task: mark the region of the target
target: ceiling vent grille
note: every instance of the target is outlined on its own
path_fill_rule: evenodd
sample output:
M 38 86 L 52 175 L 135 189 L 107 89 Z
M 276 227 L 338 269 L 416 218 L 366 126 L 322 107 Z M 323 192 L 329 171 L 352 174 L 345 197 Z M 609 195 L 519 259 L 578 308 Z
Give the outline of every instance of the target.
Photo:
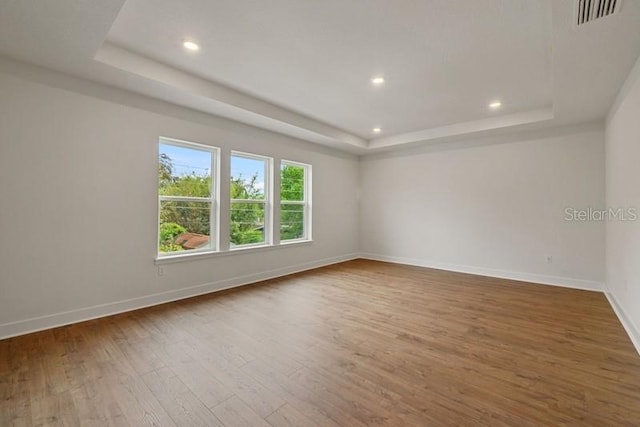
M 618 12 L 621 6 L 622 0 L 575 0 L 576 6 L 575 4 L 576 17 L 575 22 L 577 26 L 580 26 L 601 18 L 612 15 Z

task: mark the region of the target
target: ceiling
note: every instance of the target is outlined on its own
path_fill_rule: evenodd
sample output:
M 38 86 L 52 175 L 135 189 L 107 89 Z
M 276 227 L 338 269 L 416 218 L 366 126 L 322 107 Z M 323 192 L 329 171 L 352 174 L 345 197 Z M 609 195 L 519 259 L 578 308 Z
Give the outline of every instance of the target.
M 183 0 L 179 2 L 168 0 L 4 0 L 0 5 L 0 55 L 13 58 L 296 137 L 361 154 L 367 152 L 512 129 L 549 127 L 604 118 L 625 78 L 640 53 L 640 1 L 626 0 L 618 14 L 575 28 L 572 0 L 325 0 L 321 2 L 293 0 Z M 191 39 L 202 47 L 197 53 L 185 50 L 181 43 Z M 370 81 L 373 76 L 383 76 L 386 82 L 378 87 Z M 500 109 L 488 109 L 489 102 L 501 100 Z M 383 129 L 378 135 L 372 132 L 374 126 Z

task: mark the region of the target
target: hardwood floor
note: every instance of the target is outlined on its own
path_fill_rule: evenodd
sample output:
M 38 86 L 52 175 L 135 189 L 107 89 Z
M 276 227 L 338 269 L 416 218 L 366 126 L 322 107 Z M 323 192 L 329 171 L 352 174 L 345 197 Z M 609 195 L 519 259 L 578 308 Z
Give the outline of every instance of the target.
M 640 358 L 602 294 L 361 260 L 356 260 L 251 286 L 0 341 L 0 425 L 43 425 L 318 426 L 563 425 L 640 425 Z

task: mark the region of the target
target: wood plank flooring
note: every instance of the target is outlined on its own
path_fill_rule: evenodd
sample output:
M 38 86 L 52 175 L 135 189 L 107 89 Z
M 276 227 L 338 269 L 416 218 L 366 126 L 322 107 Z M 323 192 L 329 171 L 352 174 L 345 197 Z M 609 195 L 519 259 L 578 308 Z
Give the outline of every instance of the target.
M 495 425 L 502 426 L 579 425 L 640 425 L 640 358 L 602 294 L 363 260 L 356 260 L 233 290 L 0 341 L 0 426 L 64 425 L 69 426 L 369 426 L 374 425 L 403 426 Z

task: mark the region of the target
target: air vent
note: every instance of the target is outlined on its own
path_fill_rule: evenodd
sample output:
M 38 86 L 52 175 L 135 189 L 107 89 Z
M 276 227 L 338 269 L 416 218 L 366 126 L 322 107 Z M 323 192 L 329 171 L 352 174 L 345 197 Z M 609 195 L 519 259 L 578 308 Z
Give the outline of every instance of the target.
M 575 22 L 577 26 L 580 26 L 604 17 L 612 15 L 618 12 L 621 6 L 622 0 L 575 0 L 576 5 L 575 7 L 576 15 Z

